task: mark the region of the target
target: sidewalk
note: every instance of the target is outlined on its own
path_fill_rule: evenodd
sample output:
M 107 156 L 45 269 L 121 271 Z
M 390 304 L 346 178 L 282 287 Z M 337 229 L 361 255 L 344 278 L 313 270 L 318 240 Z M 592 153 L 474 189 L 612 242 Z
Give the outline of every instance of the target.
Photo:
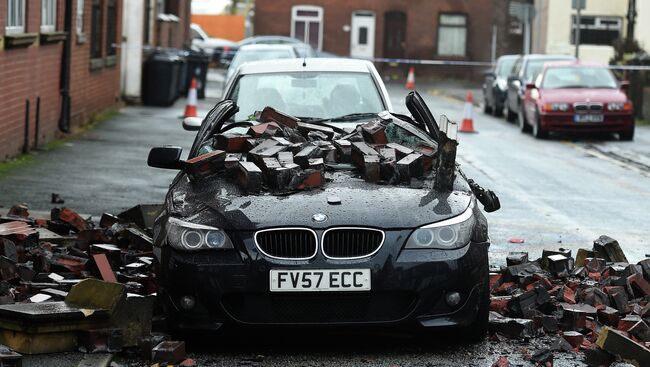
M 116 213 L 140 203 L 161 203 L 172 179 L 177 172 L 147 167 L 147 159 L 150 148 L 157 145 L 171 144 L 181 146 L 188 152 L 195 133 L 183 131 L 179 117 L 183 112 L 185 100 L 181 99 L 174 106 L 167 108 L 132 106 L 123 108 L 117 116 L 101 123 L 95 128 L 79 137 L 51 151 L 33 153 L 38 156 L 31 162 L 8 172 L 0 177 L 0 207 L 2 212 L 15 203 L 26 203 L 32 210 L 49 210 L 55 205 L 50 203 L 51 193 L 58 193 L 65 201 L 64 206 L 68 206 L 79 212 L 98 215 L 105 211 Z M 199 113 L 205 113 L 216 102 L 210 98 L 199 103 Z
M 151 168 L 146 165 L 150 147 L 167 144 L 182 146 L 186 155 L 196 133 L 183 130 L 181 123 L 186 101 L 182 97 L 171 107 L 128 106 L 121 109 L 117 116 L 101 123 L 95 128 L 51 151 L 35 152 L 36 159 L 0 176 L 0 213 L 17 203 L 25 203 L 33 210 L 49 210 L 56 205 L 50 203 L 51 193 L 57 193 L 65 200 L 65 204 L 80 213 L 99 215 L 104 211 L 118 213 L 140 203 L 161 203 L 172 179 L 176 175 L 176 171 Z M 202 117 L 220 100 L 224 72 L 210 70 L 206 91 L 206 98 L 198 101 L 198 115 Z

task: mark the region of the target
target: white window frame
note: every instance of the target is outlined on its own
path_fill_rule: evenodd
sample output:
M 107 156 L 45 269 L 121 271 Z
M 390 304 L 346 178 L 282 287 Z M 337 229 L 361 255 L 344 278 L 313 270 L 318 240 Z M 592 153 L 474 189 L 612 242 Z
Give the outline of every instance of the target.
M 16 34 L 25 32 L 25 9 L 26 11 L 25 2 L 27 0 L 6 0 L 7 5 L 7 9 L 5 30 L 5 34 Z
M 317 50 L 322 52 L 323 32 L 323 7 L 311 5 L 296 5 L 292 6 L 291 27 L 291 37 L 296 38 L 308 44 L 309 44 L 309 22 L 318 22 L 319 26 L 319 33 Z M 306 37 L 300 38 L 297 37 L 295 31 L 295 24 L 297 21 L 301 21 L 305 22 Z M 298 11 L 307 11 L 316 12 L 319 14 L 316 16 L 310 16 L 298 15 Z
M 83 29 L 84 25 L 84 14 L 85 0 L 76 0 L 76 19 L 75 28 L 77 36 L 81 36 L 84 35 Z
M 438 17 L 438 31 L 437 52 L 439 56 L 463 57 L 467 57 L 467 40 L 468 28 L 467 24 L 468 18 L 467 14 L 457 13 L 440 13 Z M 444 28 L 464 30 L 464 41 L 462 53 L 442 52 L 441 49 L 441 37 L 443 36 L 441 30 Z M 462 17 L 464 20 L 464 24 L 458 25 L 450 23 L 446 24 L 443 24 L 442 19 L 444 16 L 457 17 Z
M 57 12 L 57 0 L 41 0 L 41 21 L 40 32 L 53 32 L 56 30 Z

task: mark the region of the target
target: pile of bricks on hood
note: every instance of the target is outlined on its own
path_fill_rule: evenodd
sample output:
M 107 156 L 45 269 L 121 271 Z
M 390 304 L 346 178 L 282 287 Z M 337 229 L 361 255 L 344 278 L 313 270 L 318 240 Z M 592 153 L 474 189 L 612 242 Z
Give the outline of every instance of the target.
M 490 288 L 491 294 L 489 328 L 492 338 L 506 338 L 528 339 L 546 335 L 558 336 L 555 348 L 541 349 L 530 355 L 531 360 L 538 365 L 552 365 L 554 352 L 575 352 L 584 354 L 584 362 L 591 366 L 607 366 L 620 359 L 638 366 L 650 366 L 650 258 L 630 265 L 617 241 L 607 236 L 602 236 L 594 241 L 592 249 L 579 249 L 574 259 L 570 250 L 544 250 L 541 260 L 529 261 L 527 252 L 511 252 L 507 258 L 507 266 L 490 274 Z M 495 362 L 495 366 L 507 366 L 508 362 L 505 356 Z
M 318 188 L 324 186 L 326 166 L 338 165 L 338 169 L 358 170 L 367 182 L 394 184 L 410 184 L 412 179 L 421 178 L 431 171 L 434 161 L 435 145 L 420 141 L 411 148 L 390 141 L 385 130 L 395 117 L 388 114 L 359 125 L 353 131 L 344 133 L 322 124 L 304 122 L 268 107 L 260 113 L 259 124 L 244 128 L 234 128 L 214 136 L 209 143 L 200 148 L 199 155 L 185 162 L 185 168 L 191 179 L 196 180 L 218 173 L 227 172 L 230 177 L 236 180 L 243 192 L 256 194 L 263 190 L 275 192 L 286 192 Z
M 32 354 L 78 350 L 85 352 L 103 352 L 140 351 L 144 359 L 192 366 L 194 362 L 186 359 L 183 341 L 171 341 L 167 334 L 151 333 L 152 323 L 158 318 L 153 316 L 156 289 L 151 232 L 153 219 L 160 209 L 160 205 L 138 205 L 116 216 L 106 213 L 102 215 L 98 225 L 66 207 L 52 209 L 50 214 L 38 213 L 30 214 L 26 205 L 16 205 L 10 209 L 8 214 L 0 218 L 0 343 L 11 344 L 16 338 L 7 338 L 7 331 L 29 336 L 12 348 L 20 352 Z M 102 318 L 88 311 L 93 306 L 80 306 L 70 300 L 75 288 L 89 280 L 82 288 L 89 293 L 105 294 L 109 291 L 115 291 L 115 299 L 111 301 L 117 311 L 127 313 L 113 320 L 115 314 Z M 62 341 L 37 342 L 39 335 L 47 335 L 50 327 L 75 331 L 72 342 L 64 346 Z M 20 366 L 21 355 L 0 344 L 0 366 Z M 82 309 L 88 316 L 79 323 L 68 315 Z M 62 306 L 66 311 L 65 320 L 57 321 L 56 310 Z M 23 320 L 12 320 L 13 315 L 26 316 Z

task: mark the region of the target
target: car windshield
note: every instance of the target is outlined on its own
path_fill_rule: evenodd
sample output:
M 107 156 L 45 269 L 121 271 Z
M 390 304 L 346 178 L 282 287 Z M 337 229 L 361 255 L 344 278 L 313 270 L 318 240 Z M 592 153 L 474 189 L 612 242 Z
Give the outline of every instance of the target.
M 378 89 L 369 73 L 353 72 L 297 72 L 293 73 L 277 73 L 244 75 L 237 80 L 232 92 L 228 98 L 234 100 L 240 108 L 233 120 L 238 121 L 248 120 L 255 112 L 261 110 L 266 106 L 271 106 L 288 114 L 305 119 L 329 119 L 351 114 L 358 114 L 361 119 L 364 113 L 378 113 L 386 109 L 382 100 Z
M 526 82 L 530 82 L 536 79 L 539 74 L 543 68 L 545 63 L 551 62 L 562 61 L 567 61 L 567 59 L 535 59 L 529 61 L 526 67 L 525 73 L 524 77 Z
M 266 49 L 268 50 L 240 50 L 235 56 L 232 62 L 230 67 L 234 70 L 241 65 L 247 62 L 265 60 L 293 58 L 296 56 L 291 50 L 287 49 L 272 50 Z
M 501 60 L 497 66 L 496 74 L 498 77 L 502 77 L 504 78 L 508 77 L 511 73 L 513 66 L 517 59 L 518 58 L 512 57 L 514 58 L 506 58 Z
M 616 88 L 617 84 L 615 79 L 612 74 L 608 69 L 601 67 L 554 67 L 546 70 L 543 81 L 542 87 L 548 89 L 571 88 Z

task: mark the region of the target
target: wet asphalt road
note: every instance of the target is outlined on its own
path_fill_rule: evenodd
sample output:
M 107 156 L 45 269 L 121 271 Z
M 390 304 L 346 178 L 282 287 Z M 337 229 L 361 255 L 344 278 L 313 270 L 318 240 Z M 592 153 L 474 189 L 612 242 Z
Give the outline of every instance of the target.
M 500 211 L 487 214 L 492 242 L 490 252 L 493 264 L 503 264 L 508 251 L 528 251 L 533 259 L 540 256 L 542 249 L 563 247 L 575 250 L 581 247 L 591 248 L 592 241 L 601 235 L 606 234 L 618 240 L 630 261 L 637 262 L 650 253 L 650 225 L 647 219 L 650 206 L 650 126 L 638 127 L 634 142 L 622 142 L 611 136 L 555 136 L 548 140 L 537 140 L 529 134 L 522 134 L 516 124 L 484 114 L 480 108 L 474 109 L 475 134 L 459 134 L 459 161 L 464 172 L 483 186 L 494 190 L 499 196 L 502 207 Z M 463 102 L 442 96 L 432 96 L 442 91 L 428 90 L 423 96 L 435 116 L 446 114 L 451 120 L 462 121 Z M 403 87 L 389 87 L 394 109 L 403 108 Z M 508 241 L 514 238 L 524 239 L 524 244 L 513 244 Z
M 650 171 L 643 166 L 650 156 L 650 127 L 639 128 L 637 138 L 632 144 L 609 140 L 572 141 L 563 138 L 541 141 L 520 133 L 517 126 L 475 110 L 475 125 L 479 133 L 460 135 L 459 160 L 468 176 L 499 194 L 503 209 L 487 216 L 491 226 L 492 245 L 490 252 L 493 264 L 503 264 L 508 250 L 529 251 L 532 257 L 540 256 L 542 248 L 568 247 L 574 249 L 591 246 L 591 241 L 601 234 L 607 234 L 619 240 L 631 261 L 640 260 L 649 250 L 647 211 L 650 206 Z M 53 151 L 39 153 L 36 161 L 0 177 L 0 204 L 6 208 L 16 202 L 26 202 L 35 210 L 50 210 L 49 193 L 58 192 L 66 201 L 66 205 L 85 213 L 97 215 L 104 211 L 116 213 L 135 204 L 160 202 L 174 173 L 146 167 L 146 156 L 151 145 L 174 144 L 189 148 L 193 134 L 182 130 L 178 118 L 184 106 L 181 100 L 175 107 L 166 109 L 139 107 L 125 107 L 118 117 L 100 124 L 97 128 Z M 211 335 L 190 342 L 191 355 L 202 366 L 490 366 L 499 355 L 506 354 L 517 365 L 530 365 L 524 358 L 526 345 L 516 342 L 484 342 L 472 346 L 459 341 L 435 340 L 431 343 L 390 335 L 376 335 L 371 337 L 337 336 L 289 341 L 271 336 L 224 341 Z M 443 113 L 458 121 L 462 118 L 463 102 L 443 96 L 433 85 L 422 87 L 421 91 L 436 116 Z M 25 365 L 73 365 L 79 354 L 26 358 Z M 407 93 L 400 85 L 391 85 L 389 89 L 395 110 L 404 113 L 403 98 Z M 556 366 L 582 365 L 580 357 L 570 354 L 558 354 Z M 205 112 L 215 98 L 204 101 L 199 111 Z M 525 244 L 512 244 L 507 241 L 512 238 L 523 238 Z

